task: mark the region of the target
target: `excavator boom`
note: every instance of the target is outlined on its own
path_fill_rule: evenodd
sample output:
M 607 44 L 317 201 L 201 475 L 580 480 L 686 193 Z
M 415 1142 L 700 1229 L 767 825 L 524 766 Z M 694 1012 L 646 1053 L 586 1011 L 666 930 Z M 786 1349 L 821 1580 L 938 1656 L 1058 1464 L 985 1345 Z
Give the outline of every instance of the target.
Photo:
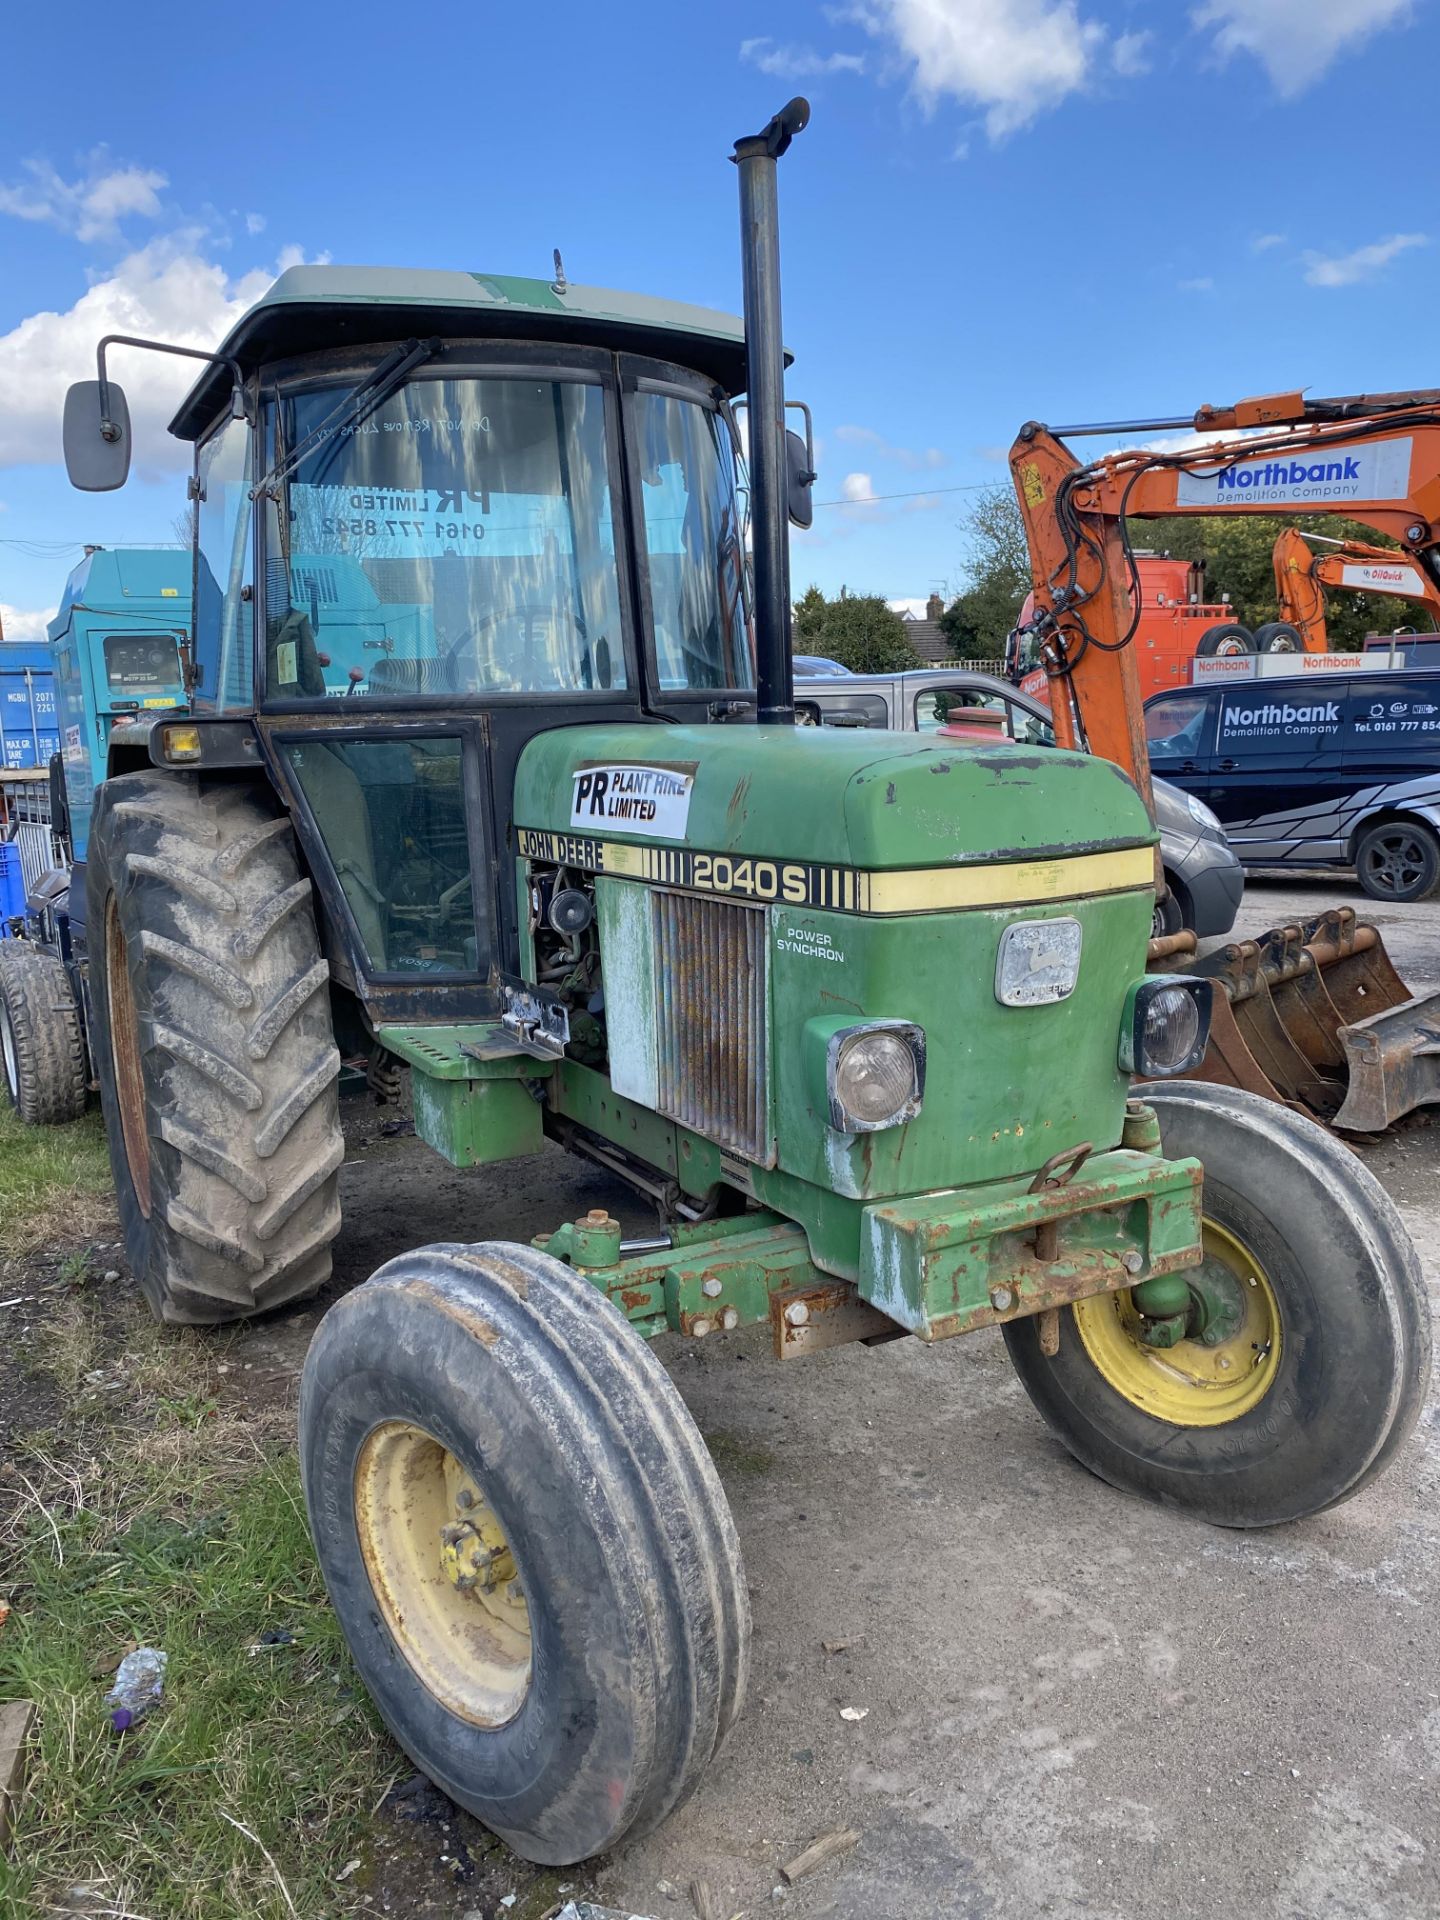
M 1440 600 L 1440 391 L 1309 400 L 1299 393 L 1266 396 L 1176 419 L 1054 430 L 1033 422 L 1022 428 L 1009 457 L 1031 562 L 1035 603 L 1028 630 L 1049 679 L 1058 742 L 1098 753 L 1124 768 L 1153 807 L 1139 680 L 1131 647 L 1141 598 L 1130 528 L 1132 520 L 1183 514 L 1336 514 L 1365 523 L 1400 543 L 1424 586 Z M 1375 932 L 1342 908 L 1303 926 L 1286 926 L 1197 962 L 1192 935 L 1155 942 L 1151 963 L 1207 972 L 1225 989 L 1201 1076 L 1249 1088 L 1346 1129 L 1379 1130 L 1416 1105 L 1440 1101 L 1440 993 L 1418 1000 L 1407 993 Z M 1064 435 L 1170 430 L 1184 426 L 1225 436 L 1180 449 L 1131 447 L 1083 464 L 1066 443 Z M 1323 633 L 1324 593 L 1307 568 L 1303 583 L 1314 596 Z M 1315 621 L 1315 607 L 1307 603 L 1294 625 Z

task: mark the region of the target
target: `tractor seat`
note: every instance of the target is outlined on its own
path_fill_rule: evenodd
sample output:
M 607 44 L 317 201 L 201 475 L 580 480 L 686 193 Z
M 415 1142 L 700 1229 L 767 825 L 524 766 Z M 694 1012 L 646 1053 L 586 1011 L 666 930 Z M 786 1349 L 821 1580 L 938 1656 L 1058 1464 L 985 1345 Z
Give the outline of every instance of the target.
M 448 663 L 437 658 L 401 659 L 386 655 L 372 667 L 368 677 L 371 688 L 376 692 L 419 695 L 442 695 L 454 693 L 454 684 Z

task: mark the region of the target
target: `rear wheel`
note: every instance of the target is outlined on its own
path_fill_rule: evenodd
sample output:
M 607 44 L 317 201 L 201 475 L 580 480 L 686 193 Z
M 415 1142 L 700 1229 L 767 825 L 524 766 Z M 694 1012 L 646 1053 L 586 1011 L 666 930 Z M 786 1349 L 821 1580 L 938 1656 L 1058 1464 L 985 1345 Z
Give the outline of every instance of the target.
M 749 1608 L 739 1549 L 721 1486 L 691 1417 L 657 1358 L 592 1284 L 549 1256 L 509 1244 L 426 1247 L 391 1262 L 327 1313 L 307 1355 L 300 1398 L 301 1468 L 318 1558 L 356 1664 L 390 1730 L 424 1773 L 529 1860 L 556 1865 L 579 1861 L 653 1827 L 690 1796 L 740 1709 L 748 1660 Z
M 1297 628 L 1289 623 L 1276 621 L 1263 624 L 1254 634 L 1256 649 L 1263 654 L 1285 654 L 1300 653 L 1305 650 L 1303 637 Z
M 339 1228 L 338 1171 L 343 1155 L 335 1083 L 341 1066 L 331 1030 L 327 969 L 320 955 L 307 880 L 300 878 L 289 826 L 247 789 L 154 772 L 118 777 L 102 786 L 92 825 L 87 871 L 93 1045 L 128 1260 L 158 1318 L 193 1323 L 229 1321 L 304 1296 L 329 1276 L 331 1241 Z
M 0 942 L 0 1050 L 6 1095 L 21 1121 L 28 1125 L 58 1124 L 78 1119 L 84 1112 L 88 1088 L 88 1074 L 83 1037 L 70 979 L 60 958 L 21 940 Z
M 1357 878 L 1367 895 L 1378 900 L 1402 902 L 1424 899 L 1440 889 L 1440 842 L 1432 829 L 1417 821 L 1400 819 L 1381 822 L 1364 830 L 1357 840 L 1355 858 Z
M 1177 1082 L 1143 1089 L 1158 1114 L 1166 1156 L 1198 1156 L 1204 1164 L 1204 1262 L 1186 1275 L 1191 1301 L 1184 1337 L 1169 1347 L 1152 1344 L 1129 1289 L 1088 1299 L 1060 1316 L 1058 1351 L 1047 1357 L 1033 1317 L 1004 1328 L 1011 1358 L 1034 1403 L 1077 1459 L 1113 1485 L 1228 1527 L 1266 1526 L 1302 1517 L 1352 1496 L 1382 1469 L 1415 1422 L 1430 1374 L 1429 1309 L 1414 1249 L 1389 1197 L 1355 1157 L 1311 1121 L 1255 1096 L 1226 1087 Z
M 1240 623 L 1220 623 L 1207 629 L 1201 636 L 1196 647 L 1196 655 L 1204 657 L 1229 657 L 1253 654 L 1257 651 L 1256 637 Z

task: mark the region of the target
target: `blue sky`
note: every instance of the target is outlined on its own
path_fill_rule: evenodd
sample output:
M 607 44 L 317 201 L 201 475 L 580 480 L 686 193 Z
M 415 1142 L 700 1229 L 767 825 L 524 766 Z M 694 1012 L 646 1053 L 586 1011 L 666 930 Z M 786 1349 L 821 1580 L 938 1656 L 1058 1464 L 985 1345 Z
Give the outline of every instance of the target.
M 1440 383 L 1431 348 L 1440 278 L 1434 127 L 1440 0 L 876 0 L 684 6 L 641 0 L 420 14 L 358 0 L 344 8 L 295 0 L 275 16 L 147 2 L 125 20 L 109 5 L 27 9 L 7 24 L 5 110 L 0 119 L 0 609 L 12 638 L 31 632 L 53 607 L 82 541 L 170 540 L 183 505 L 184 456 L 161 432 L 177 377 L 154 356 L 117 363 L 136 413 L 141 472 L 120 495 L 73 495 L 58 464 L 60 403 L 68 381 L 91 374 L 94 338 L 112 329 L 207 346 L 286 261 L 308 259 L 546 274 L 557 244 L 571 278 L 732 308 L 739 302 L 732 144 L 799 90 L 812 98 L 813 124 L 782 165 L 786 332 L 796 355 L 789 391 L 815 407 L 822 455 L 816 532 L 794 542 L 794 580 L 918 599 L 963 577 L 965 489 L 1005 480 L 1004 453 L 1021 422 L 1166 414 L 1296 384 L 1325 394 Z

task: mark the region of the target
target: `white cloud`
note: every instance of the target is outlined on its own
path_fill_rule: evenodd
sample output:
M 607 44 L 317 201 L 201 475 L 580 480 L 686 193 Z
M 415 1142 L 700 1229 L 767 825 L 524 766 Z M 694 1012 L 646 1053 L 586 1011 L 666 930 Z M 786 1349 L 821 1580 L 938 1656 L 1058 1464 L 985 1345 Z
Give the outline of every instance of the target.
M 745 39 L 740 45 L 740 59 L 768 75 L 789 80 L 810 79 L 844 72 L 860 74 L 865 70 L 864 56 L 842 53 L 822 54 L 808 46 L 776 43 L 770 36 Z
M 252 212 L 245 215 L 245 225 L 247 234 L 255 236 L 263 232 L 267 224 L 266 217 L 262 214 Z
M 10 184 L 0 183 L 0 212 L 23 220 L 55 226 L 85 243 L 116 239 L 123 219 L 136 217 L 154 220 L 163 214 L 158 192 L 169 183 L 164 173 L 133 165 L 113 167 L 103 146 L 91 154 L 80 177 L 67 182 L 48 161 L 31 160 L 24 163 L 24 179 Z
M 845 443 L 872 447 L 880 458 L 914 471 L 925 469 L 932 470 L 946 465 L 946 456 L 938 449 L 933 447 L 918 451 L 890 444 L 878 431 L 859 425 L 847 424 L 838 426 L 834 431 L 834 438 Z
M 1211 276 L 1200 276 L 1192 278 L 1182 279 L 1177 283 L 1178 290 L 1187 293 L 1204 293 L 1213 292 L 1215 283 Z
M 1412 13 L 1411 0 L 1206 0 L 1190 15 L 1196 28 L 1212 31 L 1216 51 L 1223 59 L 1246 52 L 1262 63 L 1278 93 L 1287 99 L 1299 95 L 1322 75 L 1343 48 L 1349 48 L 1389 26 L 1404 23 Z
M 847 504 L 858 505 L 870 503 L 877 499 L 871 476 L 867 473 L 856 471 L 844 476 L 841 487 L 842 498 Z
M 1111 47 L 1111 63 L 1116 73 L 1125 78 L 1138 77 L 1149 72 L 1151 64 L 1148 51 L 1153 38 L 1149 30 L 1119 34 Z
M 903 617 L 908 615 L 916 619 L 923 619 L 926 615 L 927 601 L 925 597 L 903 597 L 888 599 L 887 604 L 892 610 Z
M 1081 19 L 1074 0 L 874 0 L 870 7 L 858 8 L 852 16 L 871 33 L 894 41 L 903 60 L 914 67 L 913 86 L 927 109 L 945 95 L 984 110 L 984 123 L 991 140 L 999 140 L 1023 127 L 1085 85 L 1107 36 L 1102 25 Z
M 1309 285 L 1327 288 L 1339 288 L 1355 284 L 1375 276 L 1403 251 L 1428 244 L 1428 236 L 1416 233 L 1401 233 L 1357 248 L 1348 254 L 1331 256 L 1312 251 L 1305 254 L 1305 280 Z
M 268 288 L 276 272 L 303 259 L 300 249 L 284 249 L 274 268 L 259 268 L 235 279 L 201 252 L 203 236 L 193 229 L 155 242 L 123 258 L 107 276 L 94 282 L 67 311 L 33 313 L 0 338 L 0 467 L 60 460 L 60 426 L 65 390 L 72 381 L 94 378 L 96 341 L 109 332 L 136 335 L 205 350 L 213 348 L 239 317 Z M 127 391 L 139 465 L 180 468 L 189 464 L 189 450 L 163 432 L 176 405 L 197 375 L 197 363 L 123 348 L 109 356 L 109 370 Z
M 1251 251 L 1257 254 L 1272 250 L 1286 244 L 1287 236 L 1279 233 L 1264 233 L 1254 237 L 1250 243 Z
M 46 626 L 56 610 L 25 610 L 0 601 L 0 635 L 7 641 L 37 641 L 46 639 Z

